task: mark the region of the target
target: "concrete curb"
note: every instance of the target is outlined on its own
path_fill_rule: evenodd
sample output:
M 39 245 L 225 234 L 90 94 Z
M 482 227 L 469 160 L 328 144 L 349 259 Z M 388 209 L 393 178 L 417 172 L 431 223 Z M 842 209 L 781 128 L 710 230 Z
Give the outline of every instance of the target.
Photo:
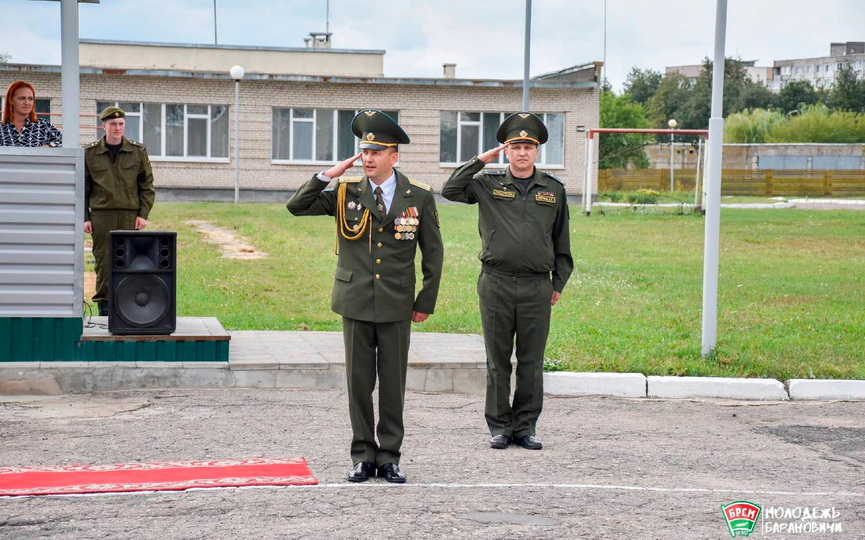
M 647 396 L 651 398 L 691 398 L 695 397 L 757 400 L 790 400 L 789 396 L 783 384 L 775 379 L 748 379 L 713 377 L 684 377 L 662 376 L 648 376 L 647 381 Z
M 646 397 L 646 378 L 643 374 L 635 373 L 585 373 L 563 372 L 544 373 L 544 394 L 562 396 L 607 395 L 623 397 Z
M 821 380 L 815 379 L 809 380 L 793 379 L 787 381 L 788 394 L 792 400 L 815 400 L 838 399 L 865 400 L 865 381 L 859 380 Z

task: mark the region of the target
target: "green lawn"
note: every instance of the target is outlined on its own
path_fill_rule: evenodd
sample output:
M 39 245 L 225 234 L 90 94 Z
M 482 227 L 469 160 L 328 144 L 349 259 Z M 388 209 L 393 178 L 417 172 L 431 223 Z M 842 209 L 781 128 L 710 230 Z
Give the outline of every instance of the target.
M 704 218 L 693 214 L 612 214 L 584 217 L 572 206 L 572 246 L 577 268 L 554 312 L 547 354 L 549 368 L 582 371 L 639 372 L 647 374 L 734 376 L 788 378 L 865 378 L 865 211 L 722 210 L 717 357 L 708 360 L 700 357 Z M 159 203 L 151 215 L 151 229 L 177 230 L 179 247 L 178 316 L 217 316 L 227 329 L 338 330 L 341 322 L 329 307 L 334 262 L 334 226 L 331 217 L 294 218 L 280 204 Z M 476 207 L 444 204 L 439 208 L 446 247 L 445 269 L 436 313 L 415 331 L 481 333 L 475 288 L 479 267 Z M 233 260 L 220 257 L 218 246 L 205 243 L 186 221 L 199 218 L 237 231 L 271 256 L 260 260 Z

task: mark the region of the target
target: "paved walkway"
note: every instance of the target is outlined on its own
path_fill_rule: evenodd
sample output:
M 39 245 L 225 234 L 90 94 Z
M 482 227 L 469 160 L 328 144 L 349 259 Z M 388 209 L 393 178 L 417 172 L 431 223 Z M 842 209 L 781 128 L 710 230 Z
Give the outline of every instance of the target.
M 341 332 L 281 331 L 230 331 L 229 362 L 143 361 L 42 362 L 0 362 L 0 395 L 28 394 L 43 395 L 141 389 L 200 388 L 262 388 L 341 389 L 345 387 L 344 345 Z M 582 373 L 558 372 L 544 374 L 544 389 L 547 394 L 565 396 L 601 395 L 636 398 L 713 398 L 770 401 L 844 399 L 865 400 L 865 380 L 789 380 L 707 377 L 646 376 L 640 373 Z M 478 335 L 413 332 L 406 386 L 408 391 L 460 393 L 482 396 L 485 392 L 486 366 L 483 338 Z

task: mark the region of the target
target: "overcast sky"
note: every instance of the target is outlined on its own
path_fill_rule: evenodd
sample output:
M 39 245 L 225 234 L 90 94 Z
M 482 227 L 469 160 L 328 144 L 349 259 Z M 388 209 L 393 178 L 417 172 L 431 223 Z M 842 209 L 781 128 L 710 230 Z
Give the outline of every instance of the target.
M 385 49 L 384 71 L 387 77 L 439 77 L 444 63 L 457 63 L 457 78 L 522 79 L 525 0 L 405 0 L 389 2 L 359 2 L 355 0 L 330 0 L 330 25 L 334 48 Z M 605 58 L 605 33 L 607 77 L 618 92 L 632 66 L 663 71 L 665 66 L 693 64 L 712 56 L 716 0 L 534 0 L 532 18 L 532 76 Z M 726 56 L 735 56 L 767 66 L 774 60 L 827 56 L 830 42 L 865 41 L 865 0 L 729 0 Z M 178 43 L 214 43 L 214 0 L 102 0 L 100 4 L 80 5 L 80 38 Z M 216 0 L 219 44 L 301 48 L 308 33 L 326 31 L 326 0 Z M 32 0 L 0 0 L 0 17 L 4 27 L 0 37 L 0 53 L 10 54 L 12 63 L 60 64 L 60 3 Z

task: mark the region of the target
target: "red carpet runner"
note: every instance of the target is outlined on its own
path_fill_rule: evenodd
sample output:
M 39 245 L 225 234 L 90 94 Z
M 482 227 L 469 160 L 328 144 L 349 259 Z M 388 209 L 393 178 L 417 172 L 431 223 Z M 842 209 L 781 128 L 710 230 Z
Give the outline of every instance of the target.
M 310 471 L 304 458 L 254 458 L 250 459 L 182 461 L 104 465 L 81 465 L 41 468 L 16 468 L 0 467 L 0 496 L 53 495 L 145 491 L 171 491 L 195 488 L 237 487 L 272 485 L 314 485 L 318 483 Z

